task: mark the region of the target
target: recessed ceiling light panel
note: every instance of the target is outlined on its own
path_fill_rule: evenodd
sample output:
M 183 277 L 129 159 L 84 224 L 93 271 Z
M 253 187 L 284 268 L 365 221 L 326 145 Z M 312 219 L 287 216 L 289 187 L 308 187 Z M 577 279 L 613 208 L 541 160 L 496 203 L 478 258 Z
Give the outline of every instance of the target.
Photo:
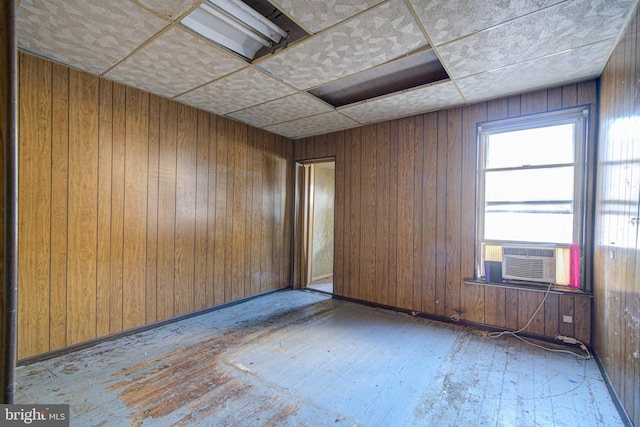
M 252 61 L 260 48 L 277 45 L 287 38 L 287 32 L 265 18 L 240 0 L 207 0 L 182 20 L 181 24 L 210 40 Z
M 432 49 L 428 48 L 421 51 L 335 81 L 308 91 L 311 94 L 336 107 L 352 104 L 361 101 L 447 79 L 448 75 Z

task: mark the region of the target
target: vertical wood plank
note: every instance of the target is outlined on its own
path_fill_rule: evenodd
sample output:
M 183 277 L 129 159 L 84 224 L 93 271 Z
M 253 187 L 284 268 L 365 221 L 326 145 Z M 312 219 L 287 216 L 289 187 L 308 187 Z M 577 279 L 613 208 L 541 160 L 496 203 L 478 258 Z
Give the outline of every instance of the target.
M 351 163 L 350 172 L 351 176 L 350 180 L 351 192 L 350 213 L 351 217 L 350 226 L 350 261 L 349 270 L 350 276 L 349 297 L 358 298 L 359 289 L 361 285 L 360 276 L 360 264 L 362 260 L 360 251 L 362 214 L 361 205 L 361 178 L 362 172 L 360 164 L 361 156 L 361 129 L 357 128 L 350 131 L 351 137 L 350 143 L 351 153 L 350 159 Z
M 436 279 L 437 263 L 437 208 L 438 156 L 438 113 L 425 114 L 424 123 L 425 130 L 423 156 L 423 201 L 422 210 L 423 220 L 422 243 L 422 262 L 423 266 L 421 311 L 432 314 L 436 314 L 436 292 L 437 284 Z
M 518 303 L 518 329 L 527 328 L 523 331 L 530 333 L 543 335 L 544 331 L 544 310 L 542 307 L 534 317 L 534 314 L 536 310 L 542 302 L 544 295 L 542 292 L 519 290 Z
M 325 157 L 332 157 L 336 155 L 336 149 L 337 151 L 336 142 L 338 133 L 334 132 L 330 136 L 326 136 L 323 140 L 324 146 L 325 144 L 324 151 Z
M 521 114 L 524 115 L 532 114 L 547 111 L 547 106 L 548 102 L 547 95 L 547 90 L 541 90 L 529 93 L 522 95 L 521 100 Z
M 445 315 L 461 314 L 461 285 L 462 281 L 461 272 L 461 205 L 462 129 L 462 108 L 449 110 L 447 137 L 447 173 L 446 210 L 447 214 L 446 227 L 446 284 Z
M 295 150 L 295 161 L 307 160 L 307 156 L 308 146 L 313 143 L 311 138 L 304 138 L 294 142 Z
M 284 202 L 284 214 L 283 219 L 284 235 L 282 241 L 283 247 L 281 251 L 283 263 L 283 278 L 279 288 L 293 284 L 291 275 L 292 267 L 292 259 L 290 255 L 292 248 L 292 232 L 293 210 L 294 179 L 293 172 L 293 142 L 282 136 L 284 147 L 284 157 L 282 165 L 284 169 L 283 174 L 284 181 L 282 195 Z
M 362 129 L 361 169 L 360 182 L 362 231 L 361 244 L 360 282 L 359 286 L 358 299 L 369 301 L 373 301 L 376 270 L 376 237 L 377 233 L 376 224 L 376 202 L 375 195 L 377 188 L 377 175 L 376 164 L 377 138 L 375 125 L 369 125 Z
M 186 314 L 193 310 L 194 304 L 195 268 L 195 218 L 196 206 L 197 154 L 197 112 L 195 108 L 178 104 L 177 138 L 176 183 L 176 203 L 175 252 L 174 315 Z
M 423 204 L 423 179 L 424 167 L 423 163 L 425 130 L 424 129 L 424 115 L 419 115 L 414 117 L 414 129 L 413 154 L 414 158 L 413 173 L 413 187 L 412 191 L 413 195 L 414 213 L 413 223 L 414 227 L 413 252 L 413 293 L 409 309 L 420 312 L 422 303 L 422 289 L 421 282 L 424 277 L 422 259 L 422 249 L 423 249 L 421 236 L 423 236 L 423 211 L 420 209 Z
M 127 117 L 125 151 L 125 197 L 124 230 L 123 307 L 123 328 L 128 329 L 145 324 L 146 316 L 145 298 L 147 250 L 146 246 L 147 230 L 148 148 L 149 120 L 149 94 L 140 90 L 132 88 L 127 88 L 126 99 Z
M 254 225 L 253 222 L 253 187 L 254 183 L 253 176 L 253 162 L 255 141 L 254 130 L 248 126 L 244 126 L 246 134 L 245 139 L 246 150 L 245 161 L 246 167 L 245 180 L 246 180 L 245 207 L 246 211 L 245 216 L 245 230 L 243 238 L 244 256 L 244 296 L 252 295 L 252 288 L 254 284 L 252 280 L 252 255 L 253 251 L 252 244 L 252 237 Z
M 264 273 L 261 279 L 262 292 L 267 291 L 275 288 L 276 282 L 273 271 L 275 228 L 273 213 L 276 187 L 277 183 L 275 173 L 275 159 L 273 154 L 276 136 L 273 134 L 267 134 L 265 140 L 263 160 L 265 175 L 265 190 L 263 194 L 263 212 L 265 212 L 263 230 L 263 250 L 261 264 L 261 269 Z
M 495 120 L 502 119 L 508 117 L 508 98 L 500 98 L 500 99 L 488 101 L 487 104 L 487 120 Z
M 399 169 L 398 166 L 398 144 L 395 143 L 399 136 L 399 120 L 394 120 L 390 122 L 389 136 L 390 134 L 389 151 L 389 187 L 390 195 L 389 202 L 390 206 L 389 211 L 389 263 L 388 286 L 387 305 L 396 305 L 398 289 L 398 266 L 399 262 L 398 257 L 398 205 L 399 201 L 398 190 Z
M 281 242 L 279 239 L 282 234 L 281 223 L 280 219 L 282 214 L 281 193 L 277 191 L 273 193 L 273 203 L 272 207 L 273 217 L 273 230 L 274 236 L 272 242 L 273 247 L 272 266 L 272 270 L 273 280 L 272 289 L 280 288 L 281 278 L 281 256 L 280 252 L 281 246 Z M 281 148 L 281 137 L 277 136 L 274 137 L 271 155 L 273 160 L 273 171 L 275 182 L 274 188 L 278 188 L 283 178 L 282 174 L 280 170 L 281 160 L 280 152 Z
M 215 198 L 216 202 L 215 223 L 214 256 L 214 299 L 216 303 L 223 303 L 228 301 L 227 296 L 227 288 L 228 284 L 226 270 L 226 263 L 227 233 L 226 228 L 227 222 L 228 161 L 226 131 L 227 120 L 219 117 L 217 118 L 216 135 L 216 191 Z
M 506 293 L 504 288 L 491 286 L 487 286 L 485 289 L 485 305 L 484 316 L 485 314 L 484 322 L 489 325 L 505 328 L 506 326 L 506 311 L 507 307 L 506 302 Z
M 69 112 L 69 68 L 53 63 L 52 101 L 51 178 L 51 268 L 50 301 L 50 348 L 60 348 L 66 346 L 67 294 L 67 243 L 68 223 L 67 219 L 68 199 L 67 195 L 68 187 Z M 108 287 L 100 286 L 100 296 L 103 289 L 108 291 Z
M 313 155 L 314 158 L 324 158 L 329 156 L 328 149 L 328 144 L 327 142 L 329 137 L 328 133 L 323 135 L 318 135 L 313 138 L 315 142 L 314 146 L 315 149 Z
M 111 266 L 109 301 L 109 332 L 114 333 L 122 331 L 123 325 L 122 311 L 123 307 L 122 293 L 123 289 L 124 235 L 124 215 L 125 151 L 126 105 L 126 86 L 114 82 L 112 96 L 113 113 L 112 118 L 112 139 L 111 188 L 111 252 L 110 256 Z
M 279 289 L 287 285 L 287 275 L 285 271 L 286 259 L 290 253 L 285 254 L 285 246 L 284 242 L 288 235 L 289 231 L 286 222 L 287 213 L 286 210 L 286 191 L 278 191 L 278 209 L 276 217 L 278 226 L 278 233 L 276 239 L 276 266 L 277 264 L 276 274 L 278 281 L 275 289 Z M 277 174 L 279 178 L 278 188 L 282 189 L 286 188 L 290 185 L 287 181 L 287 163 L 286 158 L 287 154 L 287 139 L 278 135 L 277 164 Z
M 19 160 L 19 221 L 18 225 L 19 241 L 18 256 L 19 262 L 18 281 L 19 285 L 18 312 L 18 330 L 20 334 L 18 342 L 18 358 L 49 351 L 49 338 L 50 254 L 51 182 L 51 124 L 52 68 L 50 63 L 29 55 L 20 54 L 20 62 L 19 127 L 20 131 Z
M 520 95 L 516 95 L 508 98 L 508 117 L 516 117 L 521 115 L 521 101 L 522 97 Z
M 99 129 L 98 213 L 98 243 L 97 252 L 98 256 L 97 273 L 97 293 L 96 297 L 97 311 L 97 325 L 96 332 L 97 336 L 104 336 L 110 334 L 110 300 L 111 278 L 111 251 L 112 245 L 111 241 L 112 235 L 111 229 L 112 205 L 112 155 L 113 133 L 113 82 L 101 78 L 100 82 Z
M 246 210 L 246 161 L 247 157 L 246 136 L 246 127 L 238 122 L 231 122 L 230 127 L 232 134 L 234 149 L 233 177 L 234 187 L 232 203 L 234 219 L 232 230 L 232 239 L 233 245 L 232 250 L 231 265 L 232 273 L 231 277 L 232 283 L 232 301 L 245 297 L 244 279 L 245 265 L 245 246 Z M 274 264 L 274 271 L 276 267 Z
M 291 169 L 291 142 L 286 138 L 282 136 L 280 138 L 281 145 L 280 146 L 280 188 L 287 189 L 284 191 L 280 191 L 280 235 L 278 239 L 279 245 L 278 252 L 280 259 L 280 281 L 277 289 L 280 289 L 291 284 L 291 277 L 290 279 L 291 267 L 290 260 L 291 248 L 290 244 L 291 240 L 291 229 L 288 224 L 291 219 L 291 211 L 289 209 L 292 205 L 291 195 L 293 191 Z
M 250 288 L 250 294 L 253 295 L 260 293 L 262 288 L 261 281 L 262 275 L 261 264 L 262 246 L 255 243 L 260 241 L 263 232 L 262 228 L 263 224 L 261 220 L 262 215 L 263 173 L 263 168 L 262 155 L 264 148 L 264 142 L 265 132 L 255 129 L 253 132 L 253 139 L 251 147 L 252 154 L 251 159 L 251 172 L 252 186 L 251 203 L 252 207 L 251 216 L 251 236 L 249 244 L 251 277 Z
M 282 265 L 283 267 L 282 238 L 284 233 L 282 220 L 284 205 L 281 192 L 273 192 L 273 212 L 274 230 L 275 236 L 273 240 L 273 259 L 274 283 L 271 289 L 277 289 L 282 287 Z M 274 139 L 273 154 L 275 163 L 274 167 L 276 182 L 276 186 L 284 185 L 284 168 L 282 156 L 283 138 L 277 135 Z
M 310 206 L 309 199 L 309 186 L 308 181 L 310 173 L 309 166 L 296 161 L 295 168 L 295 195 L 296 199 L 295 208 L 295 228 L 294 232 L 295 238 L 294 254 L 293 255 L 296 261 L 293 277 L 293 288 L 298 289 L 305 286 L 308 278 L 308 256 L 307 252 L 308 242 L 308 211 Z
M 517 330 L 519 322 L 518 317 L 519 300 L 519 296 L 520 292 L 516 289 L 506 289 L 505 296 L 505 327 L 509 329 Z
M 157 313 L 157 288 L 158 244 L 158 218 L 159 194 L 160 122 L 160 97 L 150 94 L 149 104 L 148 161 L 147 188 L 147 235 L 146 246 L 147 250 L 146 257 L 146 287 L 145 291 L 146 311 L 146 324 L 152 323 L 158 320 Z
M 447 260 L 446 256 L 447 250 L 446 232 L 447 216 L 447 154 L 448 111 L 438 111 L 437 159 L 436 199 L 435 200 L 437 210 L 436 215 L 436 281 L 435 315 L 444 316 L 446 311 L 445 299 L 446 301 Z
M 215 268 L 218 261 L 216 249 L 217 239 L 217 224 L 216 220 L 218 196 L 219 190 L 217 179 L 218 175 L 218 151 L 217 116 L 213 114 L 209 114 L 209 142 L 208 191 L 207 228 L 207 275 L 206 298 L 206 306 L 211 307 L 220 303 L 224 300 L 224 295 L 219 292 L 224 290 L 222 283 L 217 282 L 216 270 Z
M 586 344 L 591 344 L 591 312 L 592 298 L 589 296 L 582 296 L 576 295 L 574 299 L 574 303 L 575 323 L 574 327 L 575 333 L 575 338 Z M 632 340 L 633 336 L 625 338 Z M 633 370 L 633 367 L 629 368 Z
M 68 314 L 67 333 L 68 345 L 96 338 L 96 316 L 97 212 L 98 156 L 99 152 L 98 139 L 98 78 L 70 69 L 69 126 L 69 205 L 68 220 L 73 226 L 69 228 L 68 241 L 69 254 L 68 261 Z
M 376 236 L 375 283 L 374 290 L 373 301 L 382 304 L 387 304 L 387 300 L 389 281 L 389 243 L 390 239 L 389 230 L 389 215 L 391 195 L 390 189 L 389 144 L 390 146 L 389 133 L 389 122 L 376 124 L 376 132 L 377 136 L 376 173 L 377 179 L 375 208 L 376 212 L 375 222 Z M 338 183 L 338 177 L 336 177 L 336 183 Z
M 350 271 L 351 251 L 353 243 L 351 236 L 351 220 L 352 216 L 351 212 L 352 202 L 351 196 L 353 191 L 351 178 L 353 166 L 351 162 L 352 156 L 352 130 L 347 130 L 343 132 L 344 145 L 343 150 L 344 154 L 343 158 L 344 182 L 343 188 L 344 190 L 344 200 L 343 233 L 344 237 L 343 256 L 343 281 L 339 295 L 346 296 L 350 296 L 350 289 L 352 285 L 352 280 Z M 338 181 L 335 185 L 338 186 Z
M 207 286 L 208 282 L 207 271 L 207 246 L 208 240 L 207 236 L 208 222 L 209 190 L 209 145 L 210 141 L 209 124 L 209 113 L 199 110 L 197 113 L 197 122 L 196 189 L 195 198 L 196 196 L 195 250 L 194 305 L 193 310 L 199 310 L 203 309 L 207 306 Z
M 277 191 L 274 191 L 270 193 L 272 218 L 270 229 L 272 245 L 271 260 L 275 274 L 271 275 L 271 283 L 268 289 L 280 289 L 283 285 L 283 281 L 285 276 L 281 269 L 284 264 L 282 254 L 282 242 L 277 240 L 287 232 L 282 228 L 285 215 L 285 204 L 284 195 Z M 283 154 L 287 151 L 283 144 L 285 140 L 283 137 L 276 135 L 270 135 L 268 143 L 269 167 L 269 172 L 273 177 L 272 189 L 278 188 L 279 183 L 283 183 L 288 173 L 285 171 Z M 304 173 L 300 176 L 304 179 Z
M 402 308 L 411 308 L 413 299 L 413 285 L 414 259 L 413 255 L 414 243 L 414 187 L 414 151 L 415 131 L 413 118 L 399 119 L 398 158 L 398 223 L 397 246 L 398 250 L 397 291 L 397 298 L 395 305 Z
M 344 256 L 345 252 L 345 204 L 346 186 L 345 179 L 345 149 L 344 132 L 339 132 L 335 134 L 336 159 L 335 160 L 336 173 L 335 178 L 335 184 L 334 243 L 334 294 L 339 295 L 344 295 L 345 269 L 344 271 L 345 260 Z
M 578 105 L 590 105 L 595 106 L 597 98 L 597 85 L 596 80 L 589 80 L 587 81 L 578 83 L 576 89 L 577 90 L 576 97 Z M 632 102 L 631 96 L 629 101 Z
M 227 202 L 226 207 L 225 232 L 225 255 L 224 259 L 225 271 L 224 279 L 225 293 L 225 302 L 232 301 L 238 293 L 236 288 L 234 295 L 233 266 L 233 261 L 234 247 L 238 244 L 234 239 L 234 228 L 235 210 L 234 199 L 235 187 L 235 179 L 234 169 L 236 164 L 235 159 L 236 146 L 234 139 L 234 127 L 232 121 L 225 119 L 221 128 L 221 137 L 225 139 L 227 156 L 226 181 L 227 186 L 226 191 Z
M 552 337 L 559 333 L 559 324 L 560 318 L 558 310 L 559 310 L 559 294 L 549 294 L 545 303 L 544 310 L 544 335 Z
M 177 136 L 177 103 L 161 98 L 160 103 L 160 117 L 164 119 L 160 123 L 158 213 L 158 254 L 157 277 L 157 313 L 158 319 L 166 319 L 174 316 L 175 233 L 176 229 L 176 170 Z
M 562 107 L 562 87 L 555 87 L 557 88 L 552 88 L 547 91 L 547 111 L 551 111 L 563 108 Z
M 577 105 L 577 87 L 575 84 L 571 84 L 562 87 L 562 107 L 567 108 L 572 107 Z

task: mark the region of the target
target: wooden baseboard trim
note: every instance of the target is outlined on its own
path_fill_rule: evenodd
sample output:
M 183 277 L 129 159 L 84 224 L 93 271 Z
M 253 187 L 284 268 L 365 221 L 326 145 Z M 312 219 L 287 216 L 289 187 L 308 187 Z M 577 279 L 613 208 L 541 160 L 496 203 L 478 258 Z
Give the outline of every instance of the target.
M 596 352 L 592 350 L 592 354 L 598 366 L 613 402 L 620 415 L 621 419 L 626 427 L 633 427 L 633 424 L 615 390 L 607 372 L 600 358 Z

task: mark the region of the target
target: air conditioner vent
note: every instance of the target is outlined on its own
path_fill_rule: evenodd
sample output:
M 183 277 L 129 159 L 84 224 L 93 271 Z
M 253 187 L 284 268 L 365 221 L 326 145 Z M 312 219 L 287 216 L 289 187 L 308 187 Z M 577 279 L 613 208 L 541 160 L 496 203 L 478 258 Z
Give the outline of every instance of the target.
M 554 257 L 555 249 L 551 248 L 541 248 L 519 247 L 503 247 L 503 254 L 506 255 L 532 256 L 533 257 Z
M 504 279 L 509 279 L 549 283 L 555 283 L 556 272 L 555 255 L 555 248 L 519 247 L 503 247 L 502 275 Z
M 506 275 L 512 276 L 544 279 L 544 263 L 543 259 L 528 259 L 513 257 L 509 257 L 509 260 L 506 264 Z

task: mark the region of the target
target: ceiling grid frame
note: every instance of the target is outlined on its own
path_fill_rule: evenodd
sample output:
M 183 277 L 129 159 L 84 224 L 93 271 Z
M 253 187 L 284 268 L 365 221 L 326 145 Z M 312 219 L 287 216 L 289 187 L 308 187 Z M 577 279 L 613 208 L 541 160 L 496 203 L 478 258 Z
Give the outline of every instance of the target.
M 325 5 L 309 6 L 311 0 L 270 0 L 271 4 L 310 34 L 282 49 L 251 62 L 241 61 L 232 53 L 182 26 L 179 21 L 206 0 L 184 0 L 170 4 L 155 0 L 116 0 L 106 3 L 99 0 L 20 0 L 16 9 L 19 49 L 71 67 L 136 87 L 182 102 L 192 93 L 222 84 L 225 79 L 240 78 L 233 88 L 244 101 L 221 115 L 252 125 L 251 117 L 259 112 L 266 115 L 252 122 L 259 126 L 293 139 L 436 110 L 595 78 L 600 74 L 639 0 L 510 0 L 506 10 L 500 0 L 488 0 L 468 9 L 460 8 L 460 0 L 369 0 L 354 6 L 350 0 L 331 0 L 332 10 Z M 322 59 L 343 67 L 341 73 L 327 75 L 329 83 L 385 64 L 412 53 L 417 39 L 429 45 L 448 74 L 448 79 L 335 108 L 305 92 L 321 84 L 295 84 L 269 66 L 306 49 L 322 46 L 321 40 L 341 36 L 339 48 L 347 51 L 343 59 L 329 47 L 325 52 L 304 52 L 302 62 L 290 61 L 291 67 L 305 66 L 308 55 L 328 55 Z M 191 71 L 179 72 L 178 56 L 203 66 L 208 62 L 193 56 L 201 50 L 178 46 L 179 56 L 165 55 L 160 63 L 153 63 L 151 55 L 140 63 L 150 66 L 149 74 L 125 76 L 126 65 L 142 60 L 162 43 L 174 44 L 166 35 L 178 34 L 192 46 L 206 44 L 205 52 L 215 52 L 214 57 L 234 65 L 209 78 L 191 78 L 194 84 L 177 93 L 153 87 L 151 75 L 157 75 L 160 82 L 174 82 Z M 260 86 L 246 81 L 253 94 L 242 94 L 243 78 L 254 75 L 264 79 L 266 86 L 280 88 L 268 94 L 260 94 Z M 359 42 L 360 37 L 382 37 L 380 46 L 367 42 L 376 58 L 367 58 Z M 412 21 L 412 34 L 396 47 L 390 37 L 402 36 L 394 29 Z M 381 20 L 390 9 L 396 12 L 400 4 L 405 22 L 398 23 Z M 516 30 L 537 36 L 509 44 L 507 35 Z M 554 41 L 543 54 L 534 50 L 539 37 Z M 300 111 L 290 112 L 292 107 L 285 104 L 288 99 L 301 103 Z M 563 37 L 555 36 L 553 25 L 563 28 Z M 196 106 L 217 114 L 212 104 Z M 494 57 L 496 49 L 513 50 Z M 114 10 L 113 18 L 99 10 Z M 350 54 L 363 56 L 353 63 Z M 332 129 L 329 117 L 337 118 Z M 123 43 L 115 43 L 113 37 L 122 39 Z M 49 22 L 38 25 L 45 16 Z M 472 28 L 465 23 L 473 22 L 477 28 Z M 102 52 L 116 45 L 117 50 Z M 337 33 L 347 28 L 346 36 Z M 129 12 L 117 12 L 116 6 Z M 74 10 L 66 16 L 64 10 Z M 309 20 L 319 21 L 309 26 Z M 383 25 L 376 31 L 376 23 Z M 560 10 L 564 15 L 554 16 Z

